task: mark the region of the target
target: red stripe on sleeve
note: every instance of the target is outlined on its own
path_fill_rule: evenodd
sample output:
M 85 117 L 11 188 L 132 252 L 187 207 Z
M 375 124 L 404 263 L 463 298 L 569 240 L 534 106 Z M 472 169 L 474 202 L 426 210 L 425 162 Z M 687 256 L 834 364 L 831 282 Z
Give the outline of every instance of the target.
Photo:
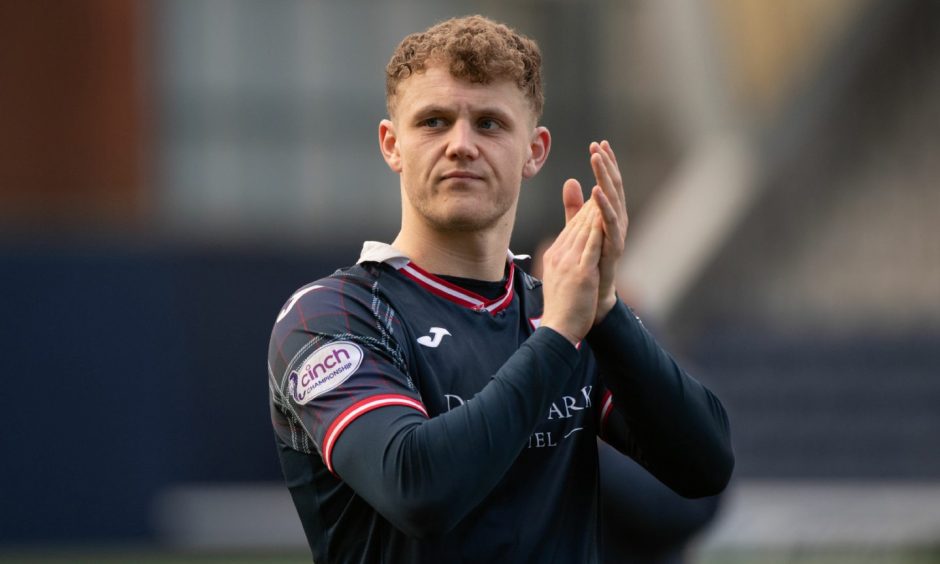
M 612 398 L 612 393 L 606 389 L 602 401 L 602 405 L 600 415 L 600 434 L 602 438 L 606 435 L 606 424 L 611 411 L 613 403 Z
M 396 405 L 411 407 L 422 413 L 426 418 L 428 415 L 426 409 L 420 401 L 403 395 L 386 394 L 373 396 L 355 403 L 336 417 L 325 433 L 322 452 L 324 462 L 331 473 L 333 472 L 331 454 L 336 441 L 340 435 L 350 423 L 362 415 L 372 410 L 382 407 Z

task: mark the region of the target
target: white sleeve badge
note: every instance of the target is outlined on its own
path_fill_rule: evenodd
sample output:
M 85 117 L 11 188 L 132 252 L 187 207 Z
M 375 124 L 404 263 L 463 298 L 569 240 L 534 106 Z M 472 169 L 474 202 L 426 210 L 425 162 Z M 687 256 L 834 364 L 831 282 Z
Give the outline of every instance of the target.
M 292 398 L 298 405 L 305 405 L 315 398 L 339 386 L 357 371 L 361 364 L 364 355 L 362 350 L 357 344 L 347 341 L 337 341 L 320 347 L 308 356 L 298 368 L 290 373 L 289 391 Z

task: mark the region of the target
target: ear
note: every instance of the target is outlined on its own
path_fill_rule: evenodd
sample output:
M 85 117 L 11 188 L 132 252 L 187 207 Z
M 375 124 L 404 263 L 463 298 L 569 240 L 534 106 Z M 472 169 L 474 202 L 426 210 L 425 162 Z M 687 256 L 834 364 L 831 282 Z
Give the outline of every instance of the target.
M 535 176 L 544 164 L 549 154 L 551 145 L 551 136 L 549 131 L 546 127 L 538 126 L 534 131 L 530 142 L 529 151 L 529 157 L 524 164 L 523 173 L 523 178 L 527 179 Z
M 397 173 L 401 173 L 401 160 L 397 137 L 394 124 L 390 119 L 383 119 L 380 123 L 378 129 L 380 148 L 384 159 L 391 170 Z

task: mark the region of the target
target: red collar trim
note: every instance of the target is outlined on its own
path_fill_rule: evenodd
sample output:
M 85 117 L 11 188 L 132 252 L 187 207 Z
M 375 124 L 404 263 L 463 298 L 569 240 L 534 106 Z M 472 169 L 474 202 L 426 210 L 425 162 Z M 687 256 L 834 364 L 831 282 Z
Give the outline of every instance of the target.
M 398 270 L 433 294 L 473 310 L 494 313 L 501 311 L 509 306 L 513 297 L 514 276 L 515 266 L 513 262 L 509 260 L 509 273 L 504 294 L 492 300 L 488 300 L 482 296 L 464 289 L 422 269 L 410 261 Z

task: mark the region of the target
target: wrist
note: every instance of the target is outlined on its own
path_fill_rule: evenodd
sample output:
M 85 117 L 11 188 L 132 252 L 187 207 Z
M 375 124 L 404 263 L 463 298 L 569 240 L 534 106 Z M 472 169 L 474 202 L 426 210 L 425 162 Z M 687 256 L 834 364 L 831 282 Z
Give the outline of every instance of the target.
M 615 291 L 611 291 L 608 295 L 602 297 L 598 300 L 598 304 L 596 314 L 594 321 L 594 325 L 599 324 L 607 316 L 617 303 L 618 299 Z
M 544 317 L 540 326 L 550 329 L 556 333 L 563 337 L 575 347 L 577 347 L 583 337 L 578 337 L 575 333 L 562 325 L 564 324 L 558 324 L 551 321 L 546 321 Z

